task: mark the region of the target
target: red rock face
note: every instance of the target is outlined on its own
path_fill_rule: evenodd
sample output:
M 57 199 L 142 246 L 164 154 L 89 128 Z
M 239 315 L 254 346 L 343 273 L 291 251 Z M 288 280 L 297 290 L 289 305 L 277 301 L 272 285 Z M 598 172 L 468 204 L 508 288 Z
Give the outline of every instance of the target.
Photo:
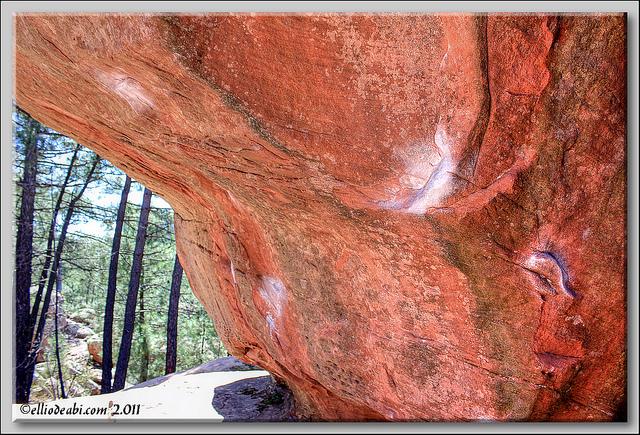
M 624 15 L 536 16 L 480 15 L 120 16 L 29 15 L 16 17 L 16 103 L 41 121 L 89 146 L 162 196 L 175 208 L 178 250 L 190 282 L 232 354 L 268 370 L 291 387 L 301 417 L 325 420 L 611 420 L 625 402 L 625 251 L 625 109 L 626 31 Z

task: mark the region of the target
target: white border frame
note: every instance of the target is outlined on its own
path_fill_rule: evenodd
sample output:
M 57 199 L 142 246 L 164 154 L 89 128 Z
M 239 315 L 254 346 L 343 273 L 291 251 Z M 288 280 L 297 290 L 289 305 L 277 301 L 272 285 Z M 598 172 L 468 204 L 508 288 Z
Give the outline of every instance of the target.
M 4 1 L 1 6 L 2 56 L 2 122 L 1 218 L 2 274 L 1 309 L 0 314 L 2 346 L 1 368 L 2 390 L 0 394 L 2 406 L 0 415 L 2 433 L 23 433 L 47 431 L 53 433 L 151 431 L 155 433 L 180 432 L 255 432 L 278 433 L 306 432 L 315 433 L 373 432 L 406 433 L 432 432 L 451 433 L 456 432 L 477 433 L 487 431 L 498 433 L 532 433 L 546 431 L 557 433 L 638 433 L 638 426 L 638 168 L 638 3 L 633 1 L 594 2 L 548 1 L 531 2 L 483 1 L 474 2 L 460 1 L 445 2 L 429 1 L 353 1 L 349 2 L 321 1 L 298 2 L 290 1 L 259 2 L 203 1 L 158 1 L 152 2 L 134 1 L 76 2 L 72 1 Z M 628 93 L 627 130 L 627 179 L 628 199 L 627 203 L 628 271 L 627 289 L 628 325 L 628 423 L 622 423 L 489 423 L 485 424 L 465 423 L 322 423 L 304 424 L 288 423 L 260 424 L 213 424 L 183 423 L 107 424 L 69 423 L 51 424 L 15 423 L 11 422 L 12 386 L 12 372 L 13 344 L 13 237 L 12 204 L 13 193 L 12 172 L 13 150 L 11 119 L 13 95 L 13 14 L 19 12 L 294 12 L 600 12 L 627 12 Z

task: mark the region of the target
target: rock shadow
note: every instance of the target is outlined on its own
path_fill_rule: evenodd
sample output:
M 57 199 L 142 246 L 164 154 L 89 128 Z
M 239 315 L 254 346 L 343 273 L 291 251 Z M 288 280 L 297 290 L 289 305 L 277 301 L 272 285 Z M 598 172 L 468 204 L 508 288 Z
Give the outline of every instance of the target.
M 215 410 L 223 417 L 225 422 L 274 422 L 295 421 L 294 412 L 294 403 L 292 394 L 287 387 L 276 383 L 270 375 L 255 378 L 245 379 L 215 388 L 212 403 Z

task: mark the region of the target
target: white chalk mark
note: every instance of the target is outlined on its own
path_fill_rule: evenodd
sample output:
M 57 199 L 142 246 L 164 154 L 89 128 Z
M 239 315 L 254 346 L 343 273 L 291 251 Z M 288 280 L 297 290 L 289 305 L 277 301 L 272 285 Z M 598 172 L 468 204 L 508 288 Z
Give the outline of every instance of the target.
M 262 279 L 262 284 L 259 290 L 259 294 L 267 306 L 267 312 L 265 319 L 271 333 L 278 334 L 278 324 L 281 322 L 283 310 L 286 303 L 287 296 L 285 287 L 281 280 L 270 276 L 264 276 Z
M 449 42 L 447 42 L 447 49 L 441 61 L 439 67 L 441 71 L 445 66 L 447 62 L 449 52 L 451 48 L 451 46 Z
M 451 174 L 455 169 L 456 164 L 452 155 L 453 142 L 440 123 L 438 123 L 434 137 L 434 142 L 437 148 L 440 159 L 437 163 L 433 161 L 433 154 L 422 156 L 407 163 L 406 172 L 399 180 L 403 188 L 415 191 L 407 197 L 406 193 L 399 198 L 395 194 L 392 199 L 379 202 L 381 207 L 407 213 L 418 214 L 424 214 L 429 208 L 437 206 L 451 193 Z
M 267 322 L 267 324 L 269 328 L 270 333 L 275 334 L 273 333 L 277 334 L 278 333 L 277 328 L 275 324 L 275 321 L 272 315 L 271 314 L 267 314 L 267 315 L 265 318 Z
M 237 282 L 236 277 L 234 264 L 232 260 L 230 260 L 230 269 L 234 286 L 237 287 Z
M 96 76 L 99 81 L 124 100 L 130 105 L 133 110 L 139 113 L 149 109 L 153 109 L 155 106 L 153 102 L 139 82 L 133 78 L 118 72 L 109 72 L 99 71 Z
M 547 251 L 535 251 L 526 259 L 525 267 L 535 276 L 537 283 L 542 284 L 544 288 L 553 294 L 558 294 L 558 290 L 573 298 L 577 296 L 575 292 L 571 287 L 569 283 L 570 278 L 565 265 L 561 259 L 554 253 Z
M 431 207 L 438 205 L 450 192 L 451 188 L 450 184 L 451 172 L 455 170 L 454 164 L 451 153 L 452 143 L 449 137 L 440 124 L 438 124 L 434 139 L 442 157 L 437 167 L 431 174 L 426 184 L 420 190 L 412 202 L 407 209 L 408 213 L 423 214 Z

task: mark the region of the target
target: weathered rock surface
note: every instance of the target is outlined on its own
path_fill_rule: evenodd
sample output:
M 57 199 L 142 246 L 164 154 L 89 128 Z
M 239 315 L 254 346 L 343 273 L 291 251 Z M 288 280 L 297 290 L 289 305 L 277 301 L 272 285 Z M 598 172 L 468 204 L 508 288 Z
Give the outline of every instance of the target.
M 380 15 L 283 16 L 25 15 L 16 17 L 16 103 L 39 120 L 90 147 L 165 198 L 175 209 L 178 250 L 190 283 L 215 322 L 227 348 L 235 356 L 268 370 L 292 389 L 300 416 L 316 419 L 467 420 L 611 420 L 625 402 L 625 174 L 625 19 L 623 15 L 564 16 Z
M 293 397 L 290 391 L 285 387 L 276 383 L 271 376 L 264 376 L 241 380 L 215 388 L 212 405 L 219 414 L 223 416 L 225 422 L 280 422 L 295 421 Z
M 188 370 L 187 373 L 192 374 L 228 371 L 246 371 L 261 370 L 260 368 L 246 363 L 237 359 L 237 358 L 230 356 L 210 361 L 194 368 Z

